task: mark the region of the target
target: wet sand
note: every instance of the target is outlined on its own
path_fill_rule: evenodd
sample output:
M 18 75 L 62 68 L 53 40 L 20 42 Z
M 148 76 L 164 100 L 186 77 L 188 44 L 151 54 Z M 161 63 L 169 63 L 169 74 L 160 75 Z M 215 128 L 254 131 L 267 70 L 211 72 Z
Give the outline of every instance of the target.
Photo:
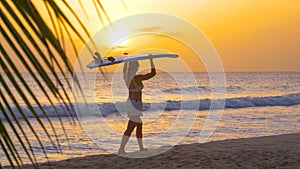
M 178 145 L 163 154 L 152 157 L 139 159 L 122 157 L 113 154 L 107 155 L 98 155 L 82 157 L 47 163 L 38 164 L 40 168 L 57 168 L 61 169 L 70 168 L 84 168 L 88 169 L 95 168 L 118 168 L 122 169 L 133 168 L 159 168 L 163 169 L 168 168 L 230 168 L 300 168 L 300 133 L 292 134 L 252 138 L 238 139 L 232 140 L 218 141 L 201 144 Z M 26 168 L 33 168 L 29 165 L 26 165 Z

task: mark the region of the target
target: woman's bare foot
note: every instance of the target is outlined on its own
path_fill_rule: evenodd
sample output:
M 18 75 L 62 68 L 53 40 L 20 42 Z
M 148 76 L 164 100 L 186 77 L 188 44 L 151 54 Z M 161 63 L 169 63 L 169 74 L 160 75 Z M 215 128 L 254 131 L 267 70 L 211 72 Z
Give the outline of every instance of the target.
M 123 150 L 119 150 L 118 153 L 119 154 L 125 154 L 127 153 Z
M 143 149 L 140 149 L 140 151 L 147 151 L 149 149 L 145 148 L 141 148 Z

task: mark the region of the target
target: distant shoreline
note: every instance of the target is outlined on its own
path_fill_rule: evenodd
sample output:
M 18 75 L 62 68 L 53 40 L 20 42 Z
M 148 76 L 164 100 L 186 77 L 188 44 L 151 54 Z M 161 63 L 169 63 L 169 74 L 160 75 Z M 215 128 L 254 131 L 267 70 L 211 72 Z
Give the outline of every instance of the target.
M 251 138 L 245 138 L 210 142 L 201 144 L 197 143 L 195 144 L 179 145 L 174 147 L 170 150 L 160 155 L 142 159 L 126 158 L 118 156 L 114 154 L 104 155 L 103 154 L 76 158 L 39 164 L 39 168 L 111 168 L 189 168 L 300 168 L 300 133 L 295 133 L 293 134 L 289 134 Z M 26 168 L 32 168 L 32 165 L 26 165 Z M 3 167 L 7 169 L 11 167 Z

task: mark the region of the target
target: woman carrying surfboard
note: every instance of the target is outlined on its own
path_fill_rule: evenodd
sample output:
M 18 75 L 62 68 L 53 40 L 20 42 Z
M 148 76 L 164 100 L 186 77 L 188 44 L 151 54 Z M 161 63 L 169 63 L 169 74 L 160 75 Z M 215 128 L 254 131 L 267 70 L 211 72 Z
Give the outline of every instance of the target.
M 142 129 L 142 123 L 141 116 L 143 116 L 142 111 L 143 107 L 142 98 L 142 90 L 144 86 L 143 83 L 144 80 L 148 80 L 156 75 L 156 70 L 154 65 L 153 58 L 151 55 L 150 58 L 151 72 L 146 74 L 141 75 L 137 75 L 137 72 L 139 67 L 139 63 L 136 61 L 129 62 L 125 62 L 123 70 L 123 77 L 125 81 L 128 88 L 129 94 L 128 99 L 126 104 L 126 108 L 128 115 L 129 120 L 128 123 L 127 128 L 125 131 L 121 141 L 120 147 L 118 153 L 121 154 L 127 153 L 125 151 L 125 147 L 128 141 L 130 136 L 136 126 L 136 133 L 137 141 L 141 152 L 142 151 L 148 150 L 143 147 L 143 143 L 142 138 L 143 138 Z

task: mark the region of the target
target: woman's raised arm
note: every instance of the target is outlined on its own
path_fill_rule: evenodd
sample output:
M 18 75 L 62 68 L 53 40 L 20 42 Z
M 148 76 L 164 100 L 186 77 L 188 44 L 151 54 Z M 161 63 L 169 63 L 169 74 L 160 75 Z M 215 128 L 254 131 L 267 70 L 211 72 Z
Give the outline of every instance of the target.
M 123 79 L 126 79 L 127 77 L 127 73 L 128 69 L 127 71 L 128 67 L 128 62 L 125 62 L 123 68 Z
M 137 75 L 136 78 L 140 80 L 147 80 L 155 76 L 156 74 L 156 69 L 152 58 L 150 57 L 151 72 L 143 75 Z

